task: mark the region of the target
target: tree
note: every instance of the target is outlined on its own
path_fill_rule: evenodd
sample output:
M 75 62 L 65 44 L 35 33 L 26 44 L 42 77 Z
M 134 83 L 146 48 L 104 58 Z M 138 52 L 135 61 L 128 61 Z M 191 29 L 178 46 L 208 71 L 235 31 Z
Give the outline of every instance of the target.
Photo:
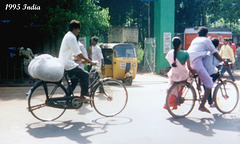
M 112 1 L 106 0 L 100 0 L 99 3 L 99 5 L 105 8 L 108 8 L 110 13 L 110 22 L 112 26 L 121 26 L 126 24 L 127 16 L 128 16 L 130 11 L 131 11 L 132 4 L 132 0 L 110 0 Z
M 175 32 L 183 32 L 185 28 L 189 27 L 193 27 L 202 25 L 206 25 L 206 14 L 208 10 L 210 4 L 211 4 L 209 0 L 190 0 L 192 1 L 186 0 L 176 0 L 175 3 Z
M 143 46 L 144 39 L 147 35 L 147 29 L 148 11 L 146 3 L 139 0 L 110 0 L 112 1 L 106 0 L 100 0 L 99 3 L 100 6 L 105 8 L 109 8 L 110 21 L 109 19 L 109 21 L 111 26 L 123 26 L 138 27 L 139 33 L 139 43 L 140 41 Z M 153 2 L 151 2 L 151 18 L 153 22 Z M 153 31 L 153 24 L 151 27 Z
M 175 31 L 178 32 L 183 32 L 186 27 L 195 27 L 203 25 L 208 26 L 212 26 L 212 27 L 216 26 L 216 23 L 223 22 L 220 26 L 218 23 L 218 26 L 231 28 L 234 32 L 240 31 L 234 25 L 239 24 L 238 20 L 240 17 L 240 9 L 239 11 L 240 4 L 240 0 L 190 0 L 192 1 L 186 0 L 176 0 L 175 3 Z
M 238 32 L 239 34 L 240 30 L 238 26 L 240 25 L 240 24 L 238 20 L 240 19 L 240 9 L 239 11 L 240 4 L 240 0 L 213 0 L 212 3 L 213 6 L 211 10 L 210 8 L 208 15 L 209 15 L 209 24 L 211 24 L 213 26 L 227 27 L 231 29 L 232 29 L 233 32 Z
M 9 19 L 13 21 L 18 21 L 18 23 L 23 23 L 23 25 L 41 25 L 41 32 L 47 35 L 55 35 L 62 34 L 66 32 L 68 23 L 73 19 L 76 19 L 80 21 L 82 25 L 81 34 L 86 35 L 99 35 L 105 31 L 109 26 L 109 13 L 108 9 L 104 9 L 97 5 L 97 0 L 35 0 L 30 2 L 27 0 L 23 0 L 20 2 L 16 0 L 10 0 L 5 3 L 18 3 L 22 6 L 25 4 L 32 5 L 34 4 L 39 6 L 42 8 L 39 10 L 31 11 L 23 10 L 8 12 L 5 11 L 4 15 L 2 19 Z

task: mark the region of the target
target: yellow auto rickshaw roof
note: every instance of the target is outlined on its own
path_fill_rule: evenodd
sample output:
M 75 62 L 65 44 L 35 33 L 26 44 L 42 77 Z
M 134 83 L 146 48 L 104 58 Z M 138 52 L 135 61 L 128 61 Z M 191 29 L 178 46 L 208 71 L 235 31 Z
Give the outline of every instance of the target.
M 103 49 L 112 49 L 117 45 L 129 45 L 133 46 L 133 44 L 129 43 L 104 43 L 99 46 Z
M 104 43 L 99 46 L 103 49 L 113 49 L 113 47 L 121 43 Z

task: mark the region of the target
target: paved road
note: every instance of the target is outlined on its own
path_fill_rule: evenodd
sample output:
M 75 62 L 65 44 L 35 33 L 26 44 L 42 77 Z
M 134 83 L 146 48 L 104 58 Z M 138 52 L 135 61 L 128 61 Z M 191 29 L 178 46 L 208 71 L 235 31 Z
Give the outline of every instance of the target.
M 158 75 L 148 74 L 139 74 L 131 87 L 127 87 L 129 94 L 129 99 L 127 107 L 119 116 L 111 118 L 106 118 L 99 115 L 88 105 L 84 105 L 81 109 L 75 110 L 67 110 L 62 117 L 54 122 L 41 122 L 37 120 L 26 110 L 27 102 L 25 98 L 25 94 L 29 87 L 0 87 L 0 140 L 1 144 L 11 144 L 15 143 L 20 144 L 85 144 L 89 143 L 98 144 L 175 144 L 211 144 L 215 143 L 220 144 L 224 144 L 228 143 L 235 144 L 240 144 L 240 106 L 231 114 L 222 115 L 215 109 L 210 109 L 213 114 L 202 113 L 197 110 L 198 103 L 193 111 L 187 118 L 179 119 L 172 118 L 167 111 L 162 108 L 164 104 L 165 100 L 167 84 L 167 79 Z M 240 81 L 237 81 L 239 87 Z

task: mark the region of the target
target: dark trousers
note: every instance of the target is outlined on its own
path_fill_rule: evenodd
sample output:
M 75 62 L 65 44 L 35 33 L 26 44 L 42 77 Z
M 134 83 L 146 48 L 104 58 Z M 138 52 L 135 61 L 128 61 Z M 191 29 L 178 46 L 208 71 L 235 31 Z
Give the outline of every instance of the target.
M 223 76 L 223 74 L 227 71 L 233 82 L 234 80 L 235 82 L 235 79 L 231 71 L 231 66 L 225 67 L 223 64 L 221 71 L 221 76 Z M 228 60 L 227 58 L 227 62 L 230 62 L 229 58 Z
M 215 82 L 219 76 L 219 74 L 217 73 L 210 75 L 212 77 L 212 81 Z M 213 103 L 212 96 L 211 92 L 212 93 L 211 91 L 208 97 L 208 103 L 211 104 Z M 204 87 L 205 89 L 205 86 Z
M 85 71 L 78 67 L 75 68 L 67 71 L 71 80 L 71 87 L 69 87 L 67 88 L 70 93 L 71 94 L 72 94 L 79 82 L 81 89 L 81 96 L 89 96 L 88 90 L 89 82 L 89 74 Z

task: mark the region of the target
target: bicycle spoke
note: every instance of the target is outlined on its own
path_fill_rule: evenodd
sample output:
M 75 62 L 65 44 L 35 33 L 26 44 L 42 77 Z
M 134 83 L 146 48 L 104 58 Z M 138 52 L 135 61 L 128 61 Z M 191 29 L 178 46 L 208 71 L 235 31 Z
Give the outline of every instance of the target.
M 185 92 L 186 88 L 184 86 L 184 89 L 182 93 L 184 93 L 185 95 L 181 97 L 185 98 L 186 97 L 188 92 L 189 92 L 189 89 L 187 89 L 186 94 Z
M 53 95 L 56 91 L 58 87 L 59 86 L 55 86 L 51 92 L 49 96 L 49 98 L 52 98 Z
M 195 99 L 184 99 L 184 101 L 193 101 Z
M 34 106 L 32 106 L 28 109 L 32 109 L 30 110 L 33 111 L 41 108 L 45 106 L 46 106 L 44 102 L 43 104 L 39 104 Z

